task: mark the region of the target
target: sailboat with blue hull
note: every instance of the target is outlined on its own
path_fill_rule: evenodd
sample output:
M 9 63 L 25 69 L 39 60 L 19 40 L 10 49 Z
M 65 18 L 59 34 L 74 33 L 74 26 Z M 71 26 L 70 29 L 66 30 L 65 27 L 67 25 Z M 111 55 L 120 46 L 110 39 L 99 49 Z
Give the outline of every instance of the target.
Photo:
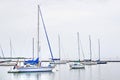
M 38 40 L 37 45 L 37 54 L 38 56 L 35 61 L 33 58 L 33 60 L 29 60 L 24 62 L 24 66 L 19 66 L 16 64 L 13 69 L 9 70 L 8 73 L 19 73 L 32 72 L 52 72 L 55 66 L 53 65 L 43 66 L 42 67 L 41 62 L 39 58 L 39 50 L 40 52 L 39 47 L 39 12 L 42 20 L 42 21 L 46 36 L 48 43 L 49 48 L 51 53 L 52 59 L 53 57 L 52 52 L 48 37 L 44 22 L 42 15 L 42 14 L 39 4 L 38 6 L 38 36 L 37 34 L 38 38 L 37 42 Z

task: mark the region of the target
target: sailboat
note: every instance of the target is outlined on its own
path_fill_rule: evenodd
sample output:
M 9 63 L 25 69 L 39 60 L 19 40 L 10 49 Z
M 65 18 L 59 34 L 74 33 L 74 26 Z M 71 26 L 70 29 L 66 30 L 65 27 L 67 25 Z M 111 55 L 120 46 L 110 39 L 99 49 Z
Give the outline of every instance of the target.
M 59 54 L 59 58 L 53 58 L 54 62 L 52 61 L 51 60 L 50 64 L 66 64 L 68 62 L 65 60 L 61 60 L 61 46 L 60 39 L 60 35 L 58 35 L 58 42 Z
M 87 59 L 82 62 L 82 64 L 87 65 L 96 65 L 98 63 L 96 61 L 92 61 L 92 55 L 91 42 L 91 36 L 89 34 L 89 40 L 90 46 L 89 44 L 90 48 L 90 59 Z
M 0 46 L 3 57 L 0 61 L 0 66 L 13 66 L 17 63 L 14 62 L 13 63 L 11 59 L 5 59 L 5 58 L 2 47 Z M 12 48 L 11 39 L 10 42 L 10 56 L 12 59 Z
M 0 64 L 3 63 L 7 62 L 11 62 L 11 60 L 5 60 L 5 58 L 3 50 L 0 44 L 1 54 L 2 52 L 2 57 L 0 57 Z
M 99 55 L 99 59 L 97 60 L 97 64 L 106 64 L 108 62 L 106 61 L 101 61 L 100 58 L 100 40 L 98 38 L 98 49 L 99 53 L 98 51 Z
M 79 32 L 77 32 L 77 37 L 78 41 L 77 39 L 78 43 L 78 54 L 79 58 L 78 62 L 74 62 L 74 63 L 69 65 L 71 69 L 85 69 L 85 67 L 82 63 L 81 65 L 80 58 L 80 48 L 79 43 L 80 45 L 79 40 Z
M 55 67 L 50 65 L 46 66 L 42 66 L 41 64 L 41 61 L 39 61 L 39 50 L 40 52 L 39 47 L 39 11 L 40 13 L 43 24 L 47 39 L 48 40 L 48 38 L 45 26 L 44 21 L 43 19 L 41 10 L 39 4 L 38 7 L 38 32 L 37 39 L 38 37 L 37 44 L 37 56 L 38 56 L 35 61 L 34 59 L 32 60 L 26 61 L 26 65 L 22 66 L 19 66 L 16 64 L 13 69 L 9 70 L 8 73 L 19 73 L 32 72 L 52 72 L 54 68 Z M 49 46 L 50 48 L 50 43 Z M 50 42 L 48 42 L 48 43 L 49 43 Z M 51 52 L 51 49 L 50 50 Z

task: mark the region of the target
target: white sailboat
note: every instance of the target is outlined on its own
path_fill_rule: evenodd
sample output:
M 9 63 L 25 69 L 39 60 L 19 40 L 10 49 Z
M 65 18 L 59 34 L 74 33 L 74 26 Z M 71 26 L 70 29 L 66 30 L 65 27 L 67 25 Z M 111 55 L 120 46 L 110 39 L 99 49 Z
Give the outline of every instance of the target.
M 98 49 L 99 53 L 98 51 L 99 55 L 99 59 L 97 60 L 97 64 L 107 64 L 107 61 L 101 61 L 100 56 L 100 40 L 98 38 Z
M 5 58 L 3 50 L 0 44 L 1 54 L 2 52 L 2 58 L 0 55 L 0 64 L 3 63 L 7 62 L 11 62 L 11 60 L 5 60 Z
M 71 69 L 85 69 L 85 67 L 82 63 L 81 65 L 80 58 L 80 47 L 79 43 L 80 45 L 79 40 L 79 32 L 77 32 L 77 37 L 78 41 L 77 39 L 78 43 L 78 51 L 79 61 L 78 62 L 74 62 L 74 63 L 69 65 Z
M 83 61 L 82 64 L 87 65 L 96 65 L 98 63 L 96 61 L 92 61 L 92 55 L 91 42 L 91 36 L 89 34 L 89 38 L 90 48 L 90 59 L 86 60 Z
M 13 66 L 17 63 L 14 62 L 13 63 L 11 59 L 5 59 L 5 58 L 2 47 L 0 46 L 3 57 L 0 59 L 0 66 Z M 10 42 L 10 56 L 12 59 L 12 48 L 11 39 Z
M 14 69 L 9 70 L 8 73 L 20 73 L 33 72 L 52 72 L 53 68 L 48 66 L 49 67 L 45 66 L 45 67 L 35 65 L 31 65 L 29 66 L 24 66 L 18 67 Z
M 50 64 L 65 64 L 69 61 L 63 60 L 61 60 L 61 44 L 60 39 L 60 35 L 58 35 L 58 42 L 59 54 L 59 58 L 54 58 L 54 62 L 52 61 L 51 60 Z
M 35 60 L 31 60 L 27 61 L 30 62 L 34 65 L 28 65 L 28 64 L 23 66 L 19 66 L 16 64 L 13 69 L 9 70 L 8 73 L 19 73 L 32 72 L 52 72 L 54 68 L 54 66 L 50 65 L 46 66 L 42 66 L 41 63 L 41 61 L 39 61 L 39 50 L 40 52 L 39 47 L 39 11 L 40 13 L 43 24 L 46 35 L 47 35 L 45 26 L 44 21 L 43 19 L 41 10 L 39 4 L 38 6 L 38 33 L 37 37 L 38 35 L 37 46 L 37 54 L 38 58 L 34 61 Z M 48 40 L 48 37 L 47 38 Z

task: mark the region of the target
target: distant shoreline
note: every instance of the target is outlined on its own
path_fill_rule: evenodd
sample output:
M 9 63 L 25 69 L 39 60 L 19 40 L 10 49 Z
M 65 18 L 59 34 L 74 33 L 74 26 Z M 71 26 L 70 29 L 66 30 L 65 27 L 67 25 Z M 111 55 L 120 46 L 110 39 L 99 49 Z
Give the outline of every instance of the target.
M 21 63 L 22 62 L 26 60 L 31 59 L 33 58 L 20 57 L 3 57 L 5 58 L 1 57 L 0 56 L 0 60 L 3 60 L 12 59 L 12 62 L 16 62 L 18 59 Z M 100 61 L 113 62 L 120 62 L 120 60 L 102 60 Z M 63 60 L 61 61 L 74 62 L 78 62 L 78 60 Z M 41 60 L 41 62 L 50 62 L 50 60 Z M 97 60 L 92 60 L 93 62 Z M 83 60 L 80 61 L 83 62 Z

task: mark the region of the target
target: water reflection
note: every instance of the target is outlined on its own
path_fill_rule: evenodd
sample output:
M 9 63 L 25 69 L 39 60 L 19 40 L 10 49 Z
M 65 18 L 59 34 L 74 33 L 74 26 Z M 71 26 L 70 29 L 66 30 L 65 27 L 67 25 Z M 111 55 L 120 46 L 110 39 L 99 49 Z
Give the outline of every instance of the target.
M 101 65 L 99 65 L 98 68 L 98 79 L 101 80 Z
M 85 78 L 84 80 L 89 80 L 87 79 L 92 80 L 102 80 L 102 77 L 101 79 L 102 75 L 101 76 L 102 72 L 102 68 L 103 70 L 104 68 L 100 66 L 104 66 L 104 64 L 102 65 L 97 65 L 87 66 L 87 68 Z
M 53 72 L 42 73 L 38 72 L 40 73 L 17 73 L 11 74 L 12 80 L 19 80 L 17 79 L 22 80 L 53 80 L 54 74 Z
M 70 69 L 68 65 L 67 64 L 65 65 L 57 65 L 57 71 L 53 72 L 49 72 L 39 73 L 41 72 L 35 73 L 13 73 L 15 74 L 11 73 L 7 73 L 7 72 L 9 69 L 9 67 L 0 67 L 0 69 L 1 73 L 4 73 L 2 74 L 0 74 L 0 79 L 3 80 L 10 80 L 8 79 L 13 80 L 119 80 L 120 78 L 119 73 L 120 75 L 119 66 L 120 68 L 120 63 L 110 63 L 103 65 L 99 65 L 85 66 L 85 69 Z
M 70 69 L 69 71 L 70 75 L 70 79 L 73 80 L 84 80 L 85 78 L 85 69 Z

